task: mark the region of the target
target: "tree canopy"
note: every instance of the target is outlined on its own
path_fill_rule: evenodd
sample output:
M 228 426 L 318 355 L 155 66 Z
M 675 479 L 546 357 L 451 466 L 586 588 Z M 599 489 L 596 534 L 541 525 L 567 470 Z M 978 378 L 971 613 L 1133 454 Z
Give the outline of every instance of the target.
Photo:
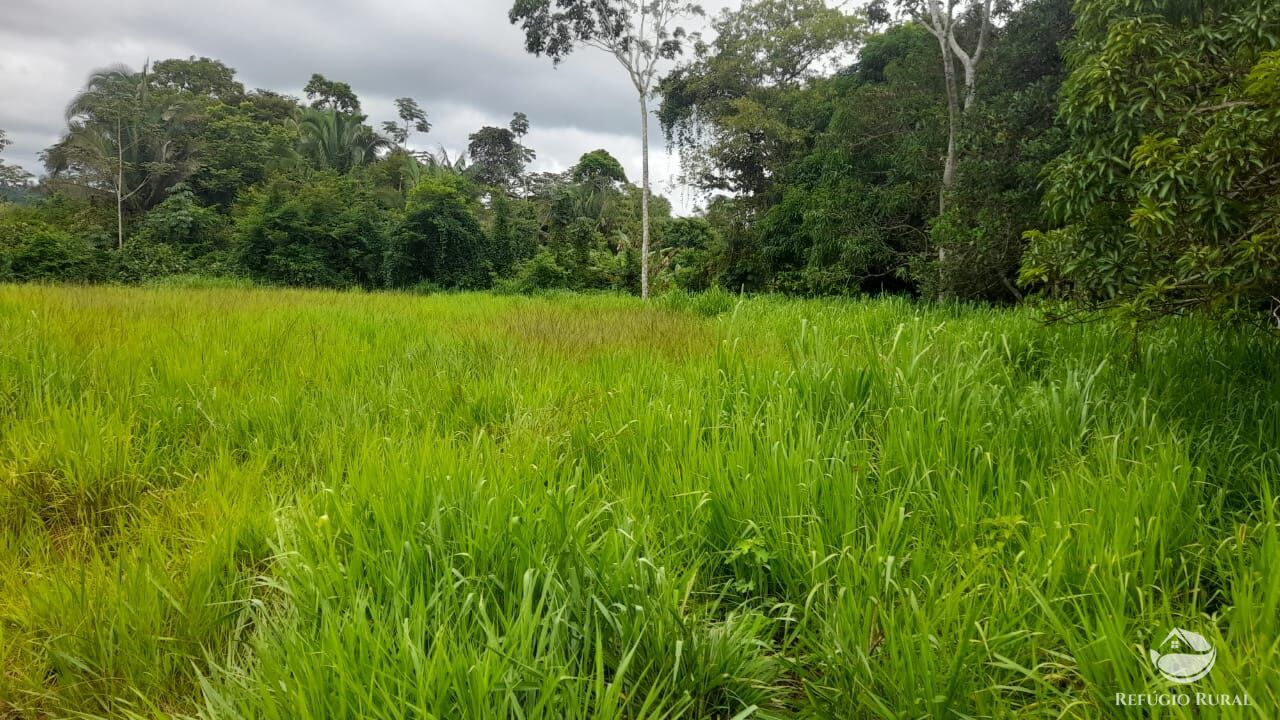
M 37 180 L 0 159 L 0 222 L 10 253 L 29 276 L 132 281 L 168 272 L 234 273 L 266 282 L 371 287 L 609 288 L 640 292 L 712 288 L 814 295 L 893 292 L 933 299 L 1041 303 L 1051 318 L 1082 318 L 1119 310 L 1136 321 L 1198 310 L 1234 317 L 1269 317 L 1280 307 L 1280 9 L 1250 0 L 1027 0 L 1023 2 L 884 0 L 860 8 L 818 0 L 748 0 L 710 18 L 707 43 L 696 31 L 702 9 L 679 0 L 514 0 L 507 19 L 522 30 L 525 50 L 558 63 L 584 47 L 613 56 L 636 91 L 641 146 L 639 175 L 628 174 L 615 148 L 588 149 L 563 172 L 532 172 L 537 134 L 524 111 L 468 133 L 465 147 L 422 148 L 438 132 L 417 99 L 402 94 L 389 117 L 369 120 L 352 85 L 314 73 L 303 87 L 304 99 L 243 85 L 234 69 L 214 58 L 193 56 L 98 70 L 69 102 L 62 137 L 42 154 L 46 175 Z M 648 157 L 650 101 L 680 163 L 680 180 L 695 196 L 692 217 L 672 218 L 670 203 L 652 194 Z

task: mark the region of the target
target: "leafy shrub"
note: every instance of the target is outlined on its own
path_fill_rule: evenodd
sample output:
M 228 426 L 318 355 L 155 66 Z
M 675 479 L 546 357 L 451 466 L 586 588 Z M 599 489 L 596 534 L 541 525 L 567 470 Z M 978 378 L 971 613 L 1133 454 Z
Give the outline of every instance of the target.
M 559 263 L 554 253 L 548 250 L 541 250 L 535 256 L 516 265 L 512 276 L 498 282 L 495 287 L 499 292 L 527 294 L 550 289 L 563 289 L 569 287 L 571 280 L 571 272 Z
M 61 229 L 38 220 L 27 219 L 18 214 L 0 213 L 0 280 L 21 282 L 48 281 L 96 282 L 106 279 L 107 275 L 101 252 L 83 240 Z
M 229 280 L 241 282 L 248 282 L 248 278 L 244 277 L 245 271 L 234 252 L 230 250 L 220 250 L 199 255 L 191 260 L 187 272 L 197 276 L 208 278 L 225 278 Z
M 168 243 L 136 242 L 127 243 L 124 249 L 111 255 L 115 278 L 121 282 L 138 284 L 157 280 L 161 278 L 184 273 L 190 270 L 190 261 L 183 252 Z
M 477 288 L 488 284 L 490 270 L 493 266 L 493 248 L 462 191 L 462 179 L 444 174 L 425 177 L 411 192 L 406 212 L 392 236 L 384 262 L 384 276 L 386 284 L 392 287 L 406 287 L 426 281 L 444 288 Z
M 1200 4 L 1153 3 L 1151 8 L 1093 0 L 1078 4 L 1071 74 L 1064 84 L 1059 113 L 1069 137 L 1068 150 L 1047 167 L 1046 207 L 1056 228 L 1028 234 L 1031 244 L 1020 273 L 1023 284 L 1052 289 L 1094 308 L 1116 308 L 1137 319 L 1207 307 L 1272 307 L 1280 293 L 1280 90 L 1280 12 L 1275 4 L 1237 0 Z
M 271 283 L 324 287 L 375 286 L 379 281 L 379 268 L 384 250 L 384 213 L 376 204 L 369 189 L 356 178 L 329 173 L 319 173 L 307 179 L 279 178 L 250 195 L 243 208 L 237 227 L 236 249 L 239 262 L 252 278 Z
M 185 254 L 193 256 L 227 248 L 229 242 L 230 226 L 226 217 L 213 208 L 200 205 L 191 190 L 183 183 L 172 188 L 168 197 L 144 216 L 132 239 L 140 243 L 155 245 L 162 244 L 172 246 Z

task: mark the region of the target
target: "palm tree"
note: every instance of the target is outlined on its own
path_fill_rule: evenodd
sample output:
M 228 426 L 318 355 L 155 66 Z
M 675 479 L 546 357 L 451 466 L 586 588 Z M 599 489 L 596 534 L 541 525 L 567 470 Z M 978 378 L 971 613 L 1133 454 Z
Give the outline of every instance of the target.
M 161 103 L 151 92 L 148 68 L 146 64 L 140 73 L 123 66 L 116 66 L 95 72 L 66 109 L 68 129 L 62 140 L 44 153 L 44 160 L 54 182 L 93 193 L 108 194 L 116 204 L 118 247 L 123 247 L 123 222 L 126 204 L 133 210 L 147 209 L 162 200 L 167 189 L 189 177 L 197 168 L 192 145 L 180 138 L 184 107 Z
M 461 175 L 466 174 L 470 167 L 469 161 L 465 152 L 460 153 L 456 156 L 451 158 L 447 149 L 440 145 L 435 153 L 428 151 L 421 154 L 422 161 L 425 166 L 434 170 L 443 170 Z
M 363 116 L 338 111 L 309 109 L 305 111 L 298 125 L 300 137 L 299 144 L 300 153 L 316 168 L 333 170 L 343 173 L 375 161 L 381 151 L 388 149 L 392 146 L 391 142 L 363 123 Z

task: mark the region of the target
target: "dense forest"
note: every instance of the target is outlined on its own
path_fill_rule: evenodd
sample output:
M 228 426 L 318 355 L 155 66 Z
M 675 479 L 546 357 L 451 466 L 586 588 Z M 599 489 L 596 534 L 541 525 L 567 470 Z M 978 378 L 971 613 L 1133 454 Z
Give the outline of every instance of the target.
M 38 181 L 0 161 L 0 281 L 139 282 L 175 275 L 229 276 L 267 284 L 363 288 L 641 291 L 645 250 L 655 292 L 713 288 L 815 295 L 890 293 L 1008 303 L 1035 296 L 1063 314 L 1116 307 L 1138 318 L 1206 307 L 1246 315 L 1274 313 L 1280 296 L 1280 5 L 1258 0 L 1061 0 L 873 3 L 853 12 L 816 0 L 754 0 L 707 20 L 703 36 L 677 28 L 652 40 L 622 36 L 615 55 L 663 59 L 632 79 L 681 159 L 685 181 L 704 195 L 703 208 L 689 217 L 673 217 L 670 203 L 649 194 L 606 149 L 591 150 L 563 174 L 528 171 L 537 150 L 524 142 L 534 119 L 515 111 L 509 125 L 477 128 L 463 154 L 414 150 L 430 143 L 430 114 L 408 96 L 397 101 L 398 118 L 369 118 L 350 84 L 314 74 L 299 98 L 242 85 L 233 69 L 215 59 L 191 57 L 96 71 L 68 105 L 65 135 L 43 153 L 46 172 Z M 518 1 L 510 16 L 527 30 L 530 51 L 560 59 L 574 41 L 598 41 L 615 17 L 576 0 Z

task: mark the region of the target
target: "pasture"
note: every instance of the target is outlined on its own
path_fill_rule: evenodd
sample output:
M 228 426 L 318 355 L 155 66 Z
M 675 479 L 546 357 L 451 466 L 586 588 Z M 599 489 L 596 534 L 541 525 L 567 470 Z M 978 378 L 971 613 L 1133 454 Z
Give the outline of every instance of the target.
M 1151 327 L 1137 343 L 1112 325 L 1042 326 L 1032 310 L 937 306 L 892 299 L 814 301 L 679 295 L 649 303 L 618 296 L 401 295 L 293 290 L 0 286 L 0 717 L 415 718 L 704 718 L 1131 717 L 1116 693 L 1170 693 L 1146 654 L 1174 626 L 1204 634 L 1218 651 L 1213 672 L 1186 691 L 1249 696 L 1250 706 L 1213 711 L 1216 718 L 1280 716 L 1280 349 L 1272 338 L 1188 319 Z M 1161 717 L 1201 717 L 1195 707 L 1157 709 Z

